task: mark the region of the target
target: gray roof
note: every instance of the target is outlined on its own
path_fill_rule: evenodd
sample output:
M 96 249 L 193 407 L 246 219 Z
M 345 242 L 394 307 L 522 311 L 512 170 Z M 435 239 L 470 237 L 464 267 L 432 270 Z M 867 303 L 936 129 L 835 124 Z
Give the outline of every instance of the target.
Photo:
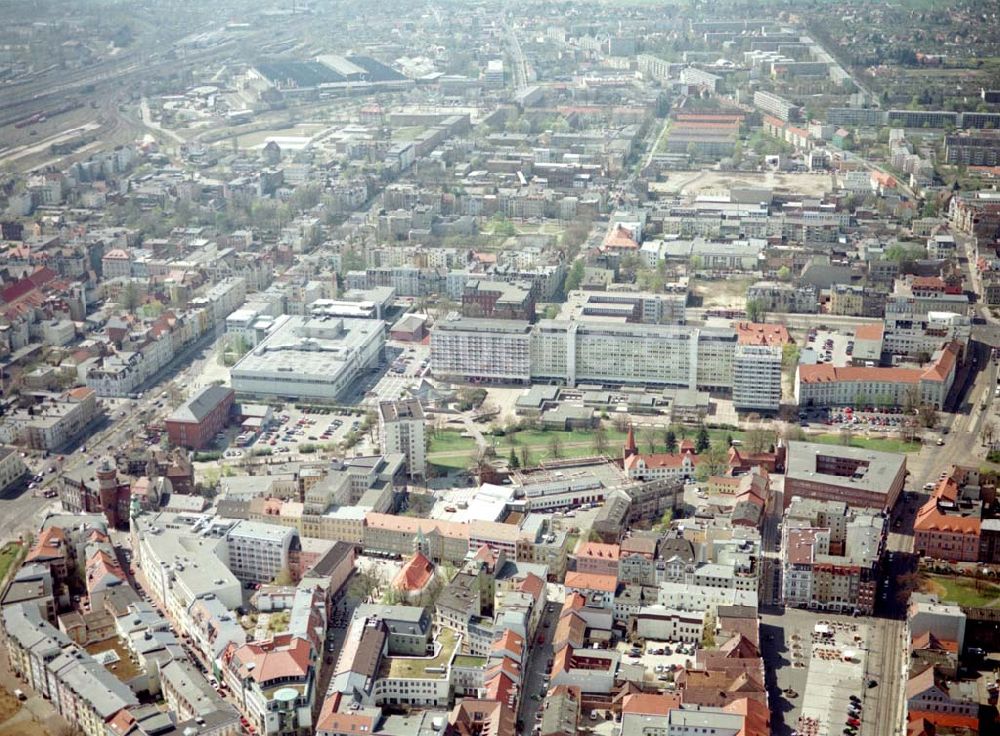
M 860 448 L 793 441 L 788 443 L 788 453 L 786 463 L 786 478 L 799 479 L 841 486 L 848 486 L 873 493 L 887 493 L 900 470 L 905 467 L 906 459 L 903 455 Z M 822 473 L 816 470 L 817 456 L 827 456 L 851 459 L 861 464 L 854 476 L 844 476 Z
M 203 389 L 173 412 L 166 420 L 172 422 L 188 422 L 199 423 L 203 420 L 222 403 L 233 394 L 233 390 L 223 386 L 212 385 Z

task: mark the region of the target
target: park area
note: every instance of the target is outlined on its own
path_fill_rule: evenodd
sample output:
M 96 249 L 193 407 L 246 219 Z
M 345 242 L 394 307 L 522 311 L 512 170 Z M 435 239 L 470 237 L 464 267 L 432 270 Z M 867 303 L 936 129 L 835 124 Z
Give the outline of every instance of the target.
M 603 426 L 597 429 L 564 431 L 530 428 L 508 430 L 484 428 L 483 433 L 487 446 L 486 455 L 509 460 L 513 467 L 533 467 L 544 461 L 600 456 L 620 459 L 627 432 L 620 427 Z M 439 475 L 474 469 L 481 458 L 475 438 L 465 431 L 448 429 L 433 432 L 429 440 L 427 460 Z M 822 433 L 813 435 L 802 435 L 797 438 L 823 444 L 840 445 L 849 440 L 850 446 L 894 453 L 919 451 L 921 444 L 894 438 L 870 437 L 855 435 L 847 437 L 837 433 Z M 638 426 L 635 433 L 639 451 L 643 453 L 662 453 L 668 451 L 668 434 L 673 433 L 673 449 L 684 439 L 696 440 L 700 429 L 688 426 L 665 425 L 657 427 Z M 709 444 L 716 450 L 727 448 L 731 440 L 740 443 L 740 449 L 751 453 L 769 449 L 777 437 L 773 431 L 760 429 L 745 431 L 707 428 Z
M 942 602 L 951 602 L 964 607 L 993 607 L 1000 603 L 1000 588 L 997 584 L 970 576 L 926 574 L 921 577 L 921 591 L 936 594 Z
M 541 429 L 520 429 L 516 431 L 484 430 L 484 437 L 489 446 L 488 454 L 504 459 L 510 459 L 514 467 L 533 467 L 544 461 L 600 456 L 620 459 L 627 434 L 624 428 L 601 427 L 597 429 L 564 431 Z M 455 430 L 442 430 L 433 433 L 429 441 L 428 460 L 441 473 L 474 468 L 479 457 L 475 439 L 467 433 Z M 700 430 L 694 427 L 666 426 L 659 427 L 637 427 L 634 435 L 641 453 L 660 453 L 668 451 L 668 441 L 674 451 L 685 438 L 695 443 Z M 706 429 L 707 439 L 713 448 L 727 447 L 730 440 L 745 441 L 753 432 L 730 431 L 722 429 Z M 774 434 L 769 432 L 757 441 L 768 446 L 773 442 Z

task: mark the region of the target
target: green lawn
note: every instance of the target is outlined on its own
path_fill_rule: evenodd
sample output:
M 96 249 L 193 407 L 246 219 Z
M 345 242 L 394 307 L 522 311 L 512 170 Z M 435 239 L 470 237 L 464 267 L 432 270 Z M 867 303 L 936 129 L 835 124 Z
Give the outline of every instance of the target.
M 427 669 L 433 667 L 444 668 L 451 659 L 457 644 L 456 634 L 451 629 L 441 628 L 437 633 L 438 654 L 434 657 L 396 657 L 388 658 L 388 667 L 383 676 L 395 678 L 427 678 L 440 679 L 445 676 L 441 673 L 428 673 Z
M 526 448 L 528 455 L 528 466 L 537 465 L 540 461 L 553 459 L 553 439 L 557 438 L 560 458 L 568 459 L 593 456 L 601 454 L 611 458 L 620 457 L 627 433 L 617 430 L 605 423 L 605 446 L 601 452 L 596 449 L 594 440 L 595 432 L 591 430 L 547 431 L 533 429 L 520 431 L 513 435 L 493 436 L 487 429 L 484 433 L 485 438 L 494 445 L 498 457 L 507 458 L 513 448 L 522 466 L 524 465 L 522 454 Z M 443 472 L 469 468 L 475 456 L 476 444 L 472 438 L 462 437 L 460 431 L 446 430 L 439 432 L 429 441 L 428 460 Z M 650 429 L 640 428 L 636 432 L 636 439 L 640 452 L 665 452 L 663 428 Z M 728 435 L 735 439 L 743 439 L 744 432 L 709 429 L 709 436 L 713 445 L 725 442 Z M 684 439 L 695 440 L 696 429 L 688 427 L 682 435 L 677 431 L 677 443 Z
M 12 566 L 20 557 L 22 546 L 11 542 L 0 548 L 0 582 L 4 579 Z
M 972 578 L 929 574 L 925 576 L 922 588 L 926 591 L 936 593 L 942 601 L 953 602 L 961 606 L 970 607 L 986 607 L 1000 597 L 1000 586 L 986 581 L 977 581 Z
M 428 450 L 428 454 L 440 453 L 467 452 L 471 454 L 475 449 L 476 443 L 474 439 L 470 437 L 462 437 L 460 431 L 438 431 L 430 438 Z
M 901 439 L 885 438 L 866 438 L 862 436 L 854 435 L 851 439 L 850 446 L 885 452 L 895 453 L 918 452 L 921 448 L 921 444 L 917 442 L 907 442 Z M 808 441 L 824 444 L 841 445 L 841 436 L 836 433 L 825 433 L 817 435 L 807 435 Z

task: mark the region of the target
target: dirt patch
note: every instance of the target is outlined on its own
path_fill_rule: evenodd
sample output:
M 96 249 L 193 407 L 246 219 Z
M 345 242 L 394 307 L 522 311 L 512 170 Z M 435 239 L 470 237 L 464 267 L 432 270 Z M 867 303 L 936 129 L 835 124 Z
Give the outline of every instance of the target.
M 21 709 L 22 705 L 15 695 L 4 688 L 0 688 L 0 723 L 5 722 L 14 715 Z
M 811 196 L 821 196 L 832 190 L 832 181 L 829 173 L 736 172 L 727 172 L 706 170 L 697 172 L 670 172 L 667 181 L 650 183 L 650 191 L 667 195 L 681 194 L 692 198 L 701 193 L 715 193 L 732 188 L 768 188 Z

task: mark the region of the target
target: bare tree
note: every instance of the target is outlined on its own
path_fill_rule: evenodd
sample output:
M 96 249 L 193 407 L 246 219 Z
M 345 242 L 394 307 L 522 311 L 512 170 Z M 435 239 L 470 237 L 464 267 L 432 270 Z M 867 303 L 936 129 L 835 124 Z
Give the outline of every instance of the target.
M 996 425 L 992 422 L 987 422 L 982 429 L 982 433 L 983 443 L 988 446 L 992 447 L 996 434 Z
M 554 458 L 558 458 L 562 456 L 562 442 L 558 433 L 552 433 L 549 439 L 548 446 L 550 455 Z
M 935 427 L 938 421 L 938 413 L 934 406 L 925 403 L 920 405 L 918 409 L 918 417 L 921 424 L 923 427 L 931 429 Z
M 656 448 L 657 434 L 653 428 L 644 428 L 641 433 L 642 443 L 648 446 L 651 453 L 655 452 Z
M 594 451 L 598 454 L 603 454 L 607 448 L 608 439 L 606 430 L 602 426 L 598 426 L 595 430 L 592 436 L 592 443 Z
M 747 432 L 744 439 L 744 445 L 749 453 L 754 454 L 765 452 L 771 449 L 774 442 L 774 433 L 764 429 L 757 428 Z

